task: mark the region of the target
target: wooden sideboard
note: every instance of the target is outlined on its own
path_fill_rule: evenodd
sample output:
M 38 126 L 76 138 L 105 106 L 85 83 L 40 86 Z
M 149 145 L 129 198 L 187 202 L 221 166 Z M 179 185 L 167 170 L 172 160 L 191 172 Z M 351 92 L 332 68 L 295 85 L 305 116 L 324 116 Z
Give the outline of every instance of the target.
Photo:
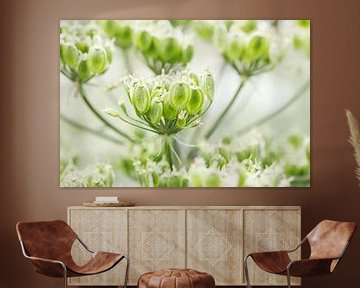
M 289 249 L 294 247 L 301 241 L 301 208 L 296 206 L 160 206 L 140 206 L 124 208 L 104 208 L 68 207 L 68 223 L 92 250 L 99 250 L 129 254 L 130 264 L 129 285 L 136 285 L 140 275 L 146 272 L 167 268 L 181 268 L 186 267 L 210 273 L 214 276 L 217 285 L 246 285 L 243 270 L 243 257 L 250 252 Z M 110 285 L 122 285 L 126 263 L 121 263 L 117 267 L 107 272 L 93 276 L 70 278 L 69 285 L 103 286 Z M 262 271 L 251 261 L 249 261 L 250 280 L 253 285 L 286 285 L 286 277 L 269 274 Z M 89 254 L 76 242 L 72 250 L 73 257 L 79 263 L 85 263 L 89 258 Z M 300 285 L 300 280 L 296 277 L 291 281 L 296 285 Z M 300 249 L 293 256 L 300 259 Z

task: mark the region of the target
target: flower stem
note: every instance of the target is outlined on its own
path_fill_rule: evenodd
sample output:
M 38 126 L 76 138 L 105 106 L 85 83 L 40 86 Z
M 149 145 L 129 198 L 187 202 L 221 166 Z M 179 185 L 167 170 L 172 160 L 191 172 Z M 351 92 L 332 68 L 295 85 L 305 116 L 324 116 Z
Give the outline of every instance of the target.
M 171 145 L 169 136 L 165 135 L 163 139 L 164 143 L 164 147 L 163 147 L 165 155 L 170 167 L 171 171 L 173 170 L 173 163 L 172 156 Z
M 261 125 L 275 117 L 285 110 L 295 102 L 309 89 L 310 79 L 308 79 L 295 93 L 284 105 L 275 110 L 269 114 L 255 121 L 240 129 L 235 132 L 238 136 L 243 134 L 247 132 L 256 127 Z
M 206 133 L 205 138 L 208 139 L 212 136 L 212 135 L 217 129 L 224 119 L 226 115 L 234 103 L 238 96 L 240 92 L 244 86 L 246 82 L 246 80 L 243 80 L 240 84 L 238 88 L 234 94 L 231 100 L 221 114 L 216 120 L 214 124 L 210 130 Z
M 61 120 L 77 129 L 90 133 L 98 137 L 100 137 L 107 140 L 112 142 L 116 144 L 123 144 L 123 142 L 121 140 L 115 139 L 115 137 L 110 136 L 106 134 L 101 131 L 96 130 L 80 123 L 64 115 L 60 115 Z
M 111 129 L 119 135 L 125 138 L 131 142 L 134 142 L 134 140 L 129 136 L 125 133 L 120 130 L 104 118 L 91 103 L 87 97 L 86 93 L 83 87 L 82 83 L 78 83 L 78 91 L 85 103 L 88 107 L 95 115 L 98 119 L 104 123 L 107 127 Z

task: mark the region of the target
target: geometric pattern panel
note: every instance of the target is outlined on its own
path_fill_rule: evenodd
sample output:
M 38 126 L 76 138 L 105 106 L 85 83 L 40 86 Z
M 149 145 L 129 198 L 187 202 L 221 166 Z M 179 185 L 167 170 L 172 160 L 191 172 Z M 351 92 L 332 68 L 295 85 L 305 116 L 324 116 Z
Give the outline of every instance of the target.
M 217 285 L 238 285 L 242 283 L 242 261 L 243 257 L 242 248 L 242 210 L 231 210 L 219 209 L 213 210 L 206 209 L 202 210 L 187 210 L 187 266 L 196 270 L 205 271 L 213 275 Z
M 126 210 L 110 209 L 101 209 L 89 209 L 69 210 L 68 219 L 68 223 L 79 236 L 82 241 L 93 251 L 102 251 L 120 253 L 127 253 L 127 217 Z M 69 285 L 88 285 L 95 286 L 114 285 L 118 286 L 123 284 L 126 265 L 126 261 L 122 261 L 115 267 L 107 272 L 95 275 L 82 277 L 73 277 L 68 279 Z M 89 259 L 91 254 L 86 250 L 82 246 L 77 240 L 72 247 L 72 255 L 76 263 L 80 265 L 85 264 Z
M 301 221 L 300 209 L 255 209 L 253 210 L 244 210 L 244 250 L 245 255 L 254 252 L 268 251 L 285 250 L 294 248 L 301 242 L 300 220 Z M 250 258 L 248 261 L 250 282 L 254 285 L 286 285 L 286 277 L 263 272 Z M 300 259 L 301 255 L 301 251 L 299 248 L 295 253 L 291 253 L 290 255 L 292 259 Z M 297 286 L 301 283 L 300 278 L 292 278 L 292 283 Z
M 169 268 L 185 268 L 185 210 L 173 209 L 157 209 L 135 209 L 129 211 L 129 256 L 131 260 L 131 266 L 129 280 L 131 284 L 136 284 L 140 275 L 146 272 Z

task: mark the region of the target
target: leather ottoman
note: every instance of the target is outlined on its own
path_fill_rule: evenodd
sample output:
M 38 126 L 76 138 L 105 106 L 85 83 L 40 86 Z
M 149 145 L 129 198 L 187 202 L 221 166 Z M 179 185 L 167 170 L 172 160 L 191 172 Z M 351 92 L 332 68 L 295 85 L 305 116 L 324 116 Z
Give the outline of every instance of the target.
M 138 281 L 138 288 L 215 288 L 215 281 L 212 275 L 204 272 L 200 272 L 195 270 L 189 269 L 165 269 L 167 270 L 162 270 L 151 272 L 146 273 L 141 276 Z

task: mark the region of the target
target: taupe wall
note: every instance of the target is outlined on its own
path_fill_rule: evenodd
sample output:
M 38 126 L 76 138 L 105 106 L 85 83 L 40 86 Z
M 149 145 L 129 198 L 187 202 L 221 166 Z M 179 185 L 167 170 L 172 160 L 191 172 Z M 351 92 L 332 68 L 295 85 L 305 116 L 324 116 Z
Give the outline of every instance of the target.
M 61 287 L 62 282 L 56 279 L 49 279 L 33 273 L 31 265 L 22 258 L 15 234 L 15 223 L 20 220 L 31 220 L 61 218 L 66 219 L 66 206 L 79 204 L 100 194 L 117 195 L 126 200 L 134 201 L 140 205 L 301 205 L 303 209 L 303 234 L 323 218 L 360 221 L 360 190 L 353 173 L 355 165 L 351 149 L 347 141 L 348 133 L 343 108 L 350 108 L 360 119 L 360 16 L 360 1 L 320 1 L 310 0 L 294 1 L 258 0 L 240 1 L 222 0 L 168 1 L 103 0 L 91 1 L 9 0 L 0 2 L 0 24 L 1 34 L 0 55 L 1 83 L 0 87 L 1 167 L 1 203 L 0 287 Z M 163 190 L 127 189 L 99 190 L 59 189 L 59 105 L 58 34 L 59 18 L 99 18 L 107 16 L 122 18 L 235 18 L 275 19 L 310 18 L 312 22 L 312 56 L 311 105 L 312 189 L 255 189 Z M 360 251 L 360 237 L 356 234 L 348 254 L 334 275 L 328 277 L 303 280 L 303 287 L 345 287 L 358 287 L 358 280 Z

